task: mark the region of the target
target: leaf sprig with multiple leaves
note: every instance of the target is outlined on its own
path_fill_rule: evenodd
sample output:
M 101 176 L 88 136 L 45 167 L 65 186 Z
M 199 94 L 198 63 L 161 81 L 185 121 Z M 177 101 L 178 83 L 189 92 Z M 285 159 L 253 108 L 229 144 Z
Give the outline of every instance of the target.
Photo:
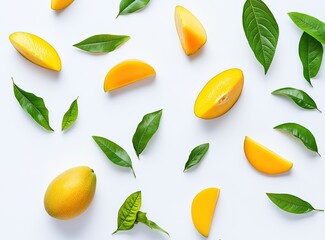
M 120 208 L 118 212 L 117 225 L 117 229 L 112 233 L 114 234 L 120 231 L 127 230 L 129 230 L 133 228 L 135 224 L 142 223 L 146 225 L 153 230 L 161 231 L 169 236 L 169 233 L 160 227 L 154 222 L 148 219 L 146 215 L 148 214 L 140 211 L 140 210 L 142 202 L 142 196 L 141 191 L 137 191 L 139 192 L 132 193 L 125 201 Z

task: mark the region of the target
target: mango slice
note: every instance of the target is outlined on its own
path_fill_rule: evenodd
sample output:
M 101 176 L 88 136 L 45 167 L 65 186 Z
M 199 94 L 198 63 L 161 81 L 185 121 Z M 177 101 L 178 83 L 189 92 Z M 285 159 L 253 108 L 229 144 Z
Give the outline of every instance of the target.
M 33 34 L 25 32 L 15 32 L 9 36 L 10 41 L 17 51 L 30 61 L 42 67 L 52 70 L 57 71 L 61 71 L 61 60 L 57 52 L 48 42 L 37 36 Z
M 293 163 L 283 158 L 277 154 L 258 143 L 246 136 L 244 143 L 244 151 L 247 159 L 254 168 L 259 171 L 263 173 L 273 175 L 277 174 L 281 174 L 289 171 L 293 167 Z
M 138 60 L 127 60 L 118 64 L 111 69 L 107 74 L 104 83 L 104 90 L 105 92 L 113 90 L 127 85 L 132 83 L 155 75 L 156 73 L 153 67 L 152 67 L 148 64 L 142 61 Z
M 205 30 L 203 26 L 199 20 L 188 10 L 181 6 L 176 6 L 175 11 L 175 22 L 177 31 L 182 47 L 184 51 L 187 55 L 191 55 L 195 53 L 206 43 L 207 39 L 207 35 Z
M 54 10 L 61 10 L 69 6 L 74 0 L 52 0 L 51 3 L 51 8 Z
M 192 220 L 195 227 L 198 231 L 200 233 L 205 237 L 209 237 L 209 234 L 214 213 L 218 198 L 219 197 L 220 189 L 216 188 L 208 188 L 198 193 L 194 199 L 193 199 L 191 212 L 192 216 Z
M 217 75 L 208 82 L 201 91 L 198 96 L 195 103 L 194 110 L 196 116 L 200 118 L 206 119 L 210 119 L 218 117 L 229 111 L 232 107 L 237 101 L 241 94 L 243 87 L 244 83 L 244 79 L 243 72 L 239 69 L 234 68 L 225 71 Z

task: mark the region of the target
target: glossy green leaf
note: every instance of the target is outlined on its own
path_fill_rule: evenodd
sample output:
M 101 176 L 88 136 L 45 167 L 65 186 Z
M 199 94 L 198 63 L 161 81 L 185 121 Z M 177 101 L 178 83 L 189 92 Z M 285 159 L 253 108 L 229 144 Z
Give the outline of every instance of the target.
M 283 88 L 273 91 L 272 94 L 276 95 L 280 95 L 288 97 L 293 100 L 296 104 L 302 108 L 307 109 L 315 109 L 321 112 L 318 108 L 315 102 L 307 93 L 302 90 L 297 89 L 289 87 L 285 87 L 287 88 Z
M 127 167 L 131 169 L 133 173 L 134 177 L 136 177 L 135 172 L 134 172 L 131 159 L 127 152 L 121 147 L 117 144 L 105 138 L 97 136 L 93 136 L 94 140 L 104 153 L 111 162 L 119 166 L 123 167 Z
M 119 8 L 119 12 L 117 16 L 117 17 L 120 15 L 124 15 L 132 13 L 142 9 L 147 6 L 147 4 L 151 1 L 149 0 L 121 0 Z
M 301 140 L 306 147 L 312 151 L 316 152 L 319 156 L 318 149 L 315 138 L 311 132 L 306 128 L 296 123 L 285 123 L 274 127 L 274 129 L 281 130 L 288 133 Z
M 311 78 L 314 78 L 318 73 L 321 66 L 323 55 L 323 47 L 321 43 L 317 40 L 305 32 L 304 32 L 300 40 L 299 47 L 299 54 L 303 67 L 303 74 L 306 80 L 311 84 Z
M 140 123 L 139 123 L 135 132 L 132 139 L 133 145 L 134 148 L 138 157 L 143 152 L 147 145 L 150 140 L 156 132 L 157 131 L 159 127 L 162 114 L 162 110 L 158 110 L 160 111 L 153 112 L 145 115 Z
M 169 237 L 169 233 L 163 229 L 154 222 L 148 219 L 146 215 L 148 214 L 140 211 L 138 211 L 137 216 L 136 222 L 140 222 L 146 225 L 153 230 L 159 231 L 164 233 L 168 235 Z
M 297 214 L 304 214 L 313 211 L 322 211 L 324 210 L 316 209 L 309 203 L 293 195 L 287 194 L 267 193 L 267 195 L 272 202 L 281 209 L 287 212 Z
M 68 110 L 64 115 L 61 126 L 62 124 L 61 130 L 63 131 L 67 129 L 73 125 L 77 119 L 78 115 L 78 97 L 77 99 L 73 101 Z
M 243 26 L 247 40 L 258 61 L 263 65 L 265 73 L 266 74 L 273 60 L 277 45 L 278 41 L 279 34 L 279 30 L 278 25 L 275 18 L 270 10 L 264 2 L 260 0 L 246 0 L 243 10 L 242 19 Z
M 114 234 L 122 230 L 129 230 L 133 228 L 136 222 L 137 218 L 137 214 L 140 209 L 141 205 L 141 191 L 139 191 L 132 194 L 128 197 L 120 208 L 118 214 L 117 225 L 117 229 L 112 233 Z
M 100 34 L 101 35 L 96 35 L 88 38 L 74 45 L 72 46 L 74 46 L 85 51 L 93 53 L 106 53 L 111 52 L 130 39 L 130 37 L 128 36 L 120 35 Z
M 51 131 L 55 131 L 50 127 L 49 120 L 49 114 L 44 102 L 43 99 L 37 96 L 32 93 L 27 92 L 17 86 L 13 80 L 13 86 L 14 94 L 21 107 L 41 126 L 45 129 Z
M 205 143 L 205 144 L 200 145 L 194 148 L 191 152 L 189 156 L 188 160 L 185 165 L 184 171 L 185 171 L 195 166 L 200 163 L 203 158 L 207 152 L 209 148 L 209 143 Z
M 325 44 L 325 23 L 314 17 L 309 15 L 297 12 L 291 12 L 287 14 L 289 15 L 289 16 L 296 25 L 302 30 L 307 33 L 320 42 L 324 44 Z

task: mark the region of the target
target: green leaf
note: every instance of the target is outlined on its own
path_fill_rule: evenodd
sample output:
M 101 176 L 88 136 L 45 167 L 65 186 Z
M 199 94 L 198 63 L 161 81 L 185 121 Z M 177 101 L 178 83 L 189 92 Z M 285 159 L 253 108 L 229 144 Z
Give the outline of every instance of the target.
M 142 120 L 138 125 L 136 130 L 133 136 L 132 140 L 134 148 L 138 157 L 143 152 L 147 145 L 150 140 L 156 132 L 158 130 L 162 114 L 162 110 L 158 110 L 160 111 L 153 112 L 145 115 Z
M 291 12 L 287 14 L 289 15 L 289 16 L 296 25 L 302 30 L 307 33 L 320 42 L 324 44 L 325 44 L 325 23 L 314 17 L 309 15 L 297 12 Z
M 138 210 L 139 212 L 141 205 L 141 190 L 130 195 L 125 201 L 120 208 L 118 213 L 117 226 L 118 224 L 117 229 L 111 234 L 114 234 L 122 230 L 129 230 L 133 228 L 136 222 Z
M 74 45 L 72 46 L 74 46 L 85 51 L 93 53 L 106 53 L 111 52 L 130 39 L 130 36 L 120 35 L 100 34 L 102 35 L 95 35 L 84 40 Z
M 318 149 L 315 138 L 311 132 L 306 128 L 296 123 L 285 123 L 274 127 L 274 129 L 281 130 L 285 132 L 289 133 L 295 137 L 301 140 L 306 147 L 312 151 L 316 152 L 319 156 Z
M 205 143 L 205 144 L 200 145 L 194 148 L 191 152 L 189 156 L 188 160 L 185 165 L 184 171 L 185 171 L 195 166 L 200 163 L 203 158 L 207 152 L 209 148 L 209 143 Z
M 275 18 L 270 10 L 264 2 L 260 0 L 246 0 L 244 5 L 242 18 L 243 26 L 247 40 L 258 61 L 263 65 L 265 73 L 266 74 L 271 64 L 276 50 L 279 34 L 279 30 L 278 25 Z
M 17 100 L 23 109 L 41 126 L 45 129 L 51 131 L 55 131 L 50 127 L 49 120 L 49 114 L 44 102 L 43 99 L 37 96 L 32 93 L 27 92 L 17 86 L 12 79 L 13 83 L 14 94 Z
M 283 88 L 273 91 L 272 94 L 276 95 L 280 95 L 288 97 L 292 99 L 296 104 L 302 108 L 307 109 L 315 109 L 321 112 L 318 108 L 315 102 L 307 93 L 302 90 L 297 89 L 288 87 L 284 88 Z
M 135 172 L 134 172 L 131 159 L 127 152 L 121 147 L 115 143 L 105 138 L 98 136 L 94 136 L 92 137 L 97 144 L 101 149 L 110 161 L 115 164 L 122 167 L 127 167 L 131 169 L 133 173 L 134 177 L 136 177 Z
M 305 32 L 304 32 L 300 40 L 299 47 L 299 54 L 303 67 L 303 74 L 305 78 L 311 86 L 311 78 L 315 77 L 317 74 L 321 66 L 323 55 L 323 47 L 321 43 L 311 36 Z
M 148 214 L 140 211 L 138 211 L 137 216 L 136 222 L 140 222 L 146 225 L 153 230 L 160 231 L 168 235 L 169 237 L 169 233 L 163 229 L 154 222 L 148 219 L 146 215 Z
M 293 195 L 287 194 L 267 193 L 267 195 L 271 201 L 281 209 L 287 212 L 297 214 L 302 214 L 307 213 L 313 211 L 322 211 L 324 210 L 316 209 L 309 203 Z
M 117 17 L 120 15 L 124 15 L 132 13 L 142 9 L 151 1 L 149 0 L 121 0 L 119 8 L 119 12 L 117 16 Z
M 62 122 L 62 125 L 61 130 L 63 131 L 67 129 L 73 125 L 76 120 L 78 116 L 78 97 L 77 99 L 73 101 L 68 110 L 64 115 Z

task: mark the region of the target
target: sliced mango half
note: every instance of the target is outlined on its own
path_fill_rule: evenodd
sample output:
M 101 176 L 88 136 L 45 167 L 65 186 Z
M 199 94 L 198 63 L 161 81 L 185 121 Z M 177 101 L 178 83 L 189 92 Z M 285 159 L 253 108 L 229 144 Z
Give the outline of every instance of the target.
M 52 70 L 57 71 L 61 71 L 61 60 L 57 52 L 48 42 L 41 38 L 33 34 L 25 32 L 16 32 L 8 36 L 12 44 L 16 49 L 20 53 L 26 58 L 30 61 L 42 67 Z
M 277 174 L 281 174 L 289 171 L 293 167 L 293 163 L 287 160 L 260 144 L 256 142 L 250 138 L 246 136 L 244 142 L 244 151 L 247 159 L 254 168 L 259 171 L 263 173 L 273 175 Z
M 214 214 L 215 209 L 218 199 L 220 191 L 220 189 L 216 188 L 208 188 L 198 193 L 193 200 L 192 205 L 191 211 L 193 224 L 200 234 L 201 234 L 205 237 L 208 237 L 209 235 L 210 230 Z
M 243 88 L 244 82 L 244 78 L 243 73 L 240 69 L 234 68 L 225 71 L 217 75 L 208 82 L 203 88 L 199 94 L 196 100 L 194 108 L 194 112 L 197 117 L 205 119 L 210 119 L 218 117 L 230 110 L 240 97 Z
M 52 0 L 51 3 L 51 8 L 54 10 L 61 10 L 69 6 L 74 0 Z
M 182 47 L 184 51 L 187 55 L 191 55 L 195 53 L 206 43 L 207 39 L 207 35 L 205 29 L 201 23 L 190 11 L 185 8 L 181 6 L 176 6 L 175 11 L 175 22 L 177 31 Z
M 111 69 L 107 74 L 104 83 L 104 90 L 105 92 L 113 90 L 127 85 L 132 83 L 155 75 L 156 73 L 153 67 L 146 63 L 142 61 L 138 60 L 127 60 L 118 64 Z

